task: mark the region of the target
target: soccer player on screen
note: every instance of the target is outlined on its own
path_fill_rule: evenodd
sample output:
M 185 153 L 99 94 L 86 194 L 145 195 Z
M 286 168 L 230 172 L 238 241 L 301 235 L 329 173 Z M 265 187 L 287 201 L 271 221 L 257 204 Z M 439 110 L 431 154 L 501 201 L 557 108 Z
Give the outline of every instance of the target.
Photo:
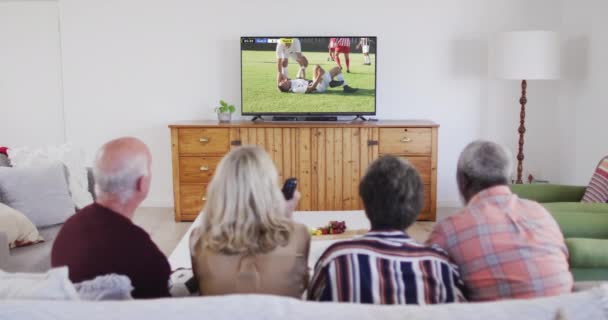
M 320 65 L 316 65 L 314 71 L 314 80 L 296 79 L 290 80 L 280 73 L 278 73 L 277 82 L 277 86 L 280 92 L 302 93 L 300 94 L 309 93 L 322 93 L 326 92 L 328 88 L 332 88 L 342 86 L 345 93 L 352 93 L 357 91 L 358 89 L 348 86 L 339 67 L 334 67 L 328 72 L 323 69 Z
M 345 58 L 346 66 L 347 73 L 350 73 L 350 60 L 349 56 L 351 43 L 350 38 L 337 38 L 336 41 L 337 46 L 335 50 L 335 60 L 339 67 L 342 69 L 342 65 L 340 59 L 340 53 L 343 53 Z
M 328 61 L 334 61 L 335 59 L 335 50 L 337 45 L 336 42 L 336 38 L 330 38 L 328 46 L 328 50 L 329 56 Z
M 364 65 L 371 65 L 371 61 L 369 56 L 370 46 L 369 44 L 370 42 L 369 38 L 363 37 L 361 38 L 360 38 L 359 42 L 356 47 L 357 49 L 361 48 L 364 58 Z
M 295 38 L 280 38 L 277 43 L 276 52 L 278 72 L 282 74 L 288 79 L 288 71 L 289 57 L 292 57 L 299 65 L 299 69 L 296 77 L 300 79 L 305 79 L 306 68 L 308 65 L 308 61 L 301 51 L 301 45 L 299 39 Z

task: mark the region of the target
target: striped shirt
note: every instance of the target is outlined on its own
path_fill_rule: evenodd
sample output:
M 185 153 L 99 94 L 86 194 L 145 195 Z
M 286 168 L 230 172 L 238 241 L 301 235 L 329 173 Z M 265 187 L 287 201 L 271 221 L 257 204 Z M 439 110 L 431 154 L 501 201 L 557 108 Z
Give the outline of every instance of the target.
M 459 266 L 466 287 L 467 299 L 475 301 L 483 301 L 510 298 L 528 298 L 563 294 L 571 291 L 573 283 L 572 275 L 569 271 L 568 252 L 560 229 L 555 220 L 547 210 L 537 203 L 519 198 L 511 192 L 508 186 L 496 186 L 482 191 L 473 197 L 462 211 L 441 221 L 436 225 L 427 242 L 444 248 Z
M 338 46 L 345 47 L 350 47 L 351 43 L 351 42 L 350 38 L 337 38 L 336 42 Z
M 376 232 L 372 231 L 363 236 L 352 240 L 336 243 L 329 247 L 317 262 L 308 295 L 308 300 L 385 304 L 416 304 L 420 305 L 464 301 L 462 290 L 463 285 L 456 266 L 451 263 L 446 253 L 435 247 L 427 247 L 417 243 L 401 231 L 390 231 Z

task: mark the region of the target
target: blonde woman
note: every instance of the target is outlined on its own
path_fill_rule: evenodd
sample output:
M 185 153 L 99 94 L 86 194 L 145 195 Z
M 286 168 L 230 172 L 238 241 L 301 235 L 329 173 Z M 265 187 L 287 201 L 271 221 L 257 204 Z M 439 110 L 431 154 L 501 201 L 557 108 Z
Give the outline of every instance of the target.
M 310 241 L 310 236 L 306 227 L 291 220 L 291 216 L 300 196 L 297 191 L 292 200 L 286 202 L 279 186 L 277 170 L 269 156 L 261 148 L 253 146 L 245 146 L 233 150 L 222 159 L 207 191 L 207 202 L 203 212 L 203 221 L 193 232 L 190 239 L 190 248 L 194 275 L 197 279 L 201 295 L 217 295 L 242 293 L 272 294 L 300 298 L 307 287 L 309 273 L 307 263 Z

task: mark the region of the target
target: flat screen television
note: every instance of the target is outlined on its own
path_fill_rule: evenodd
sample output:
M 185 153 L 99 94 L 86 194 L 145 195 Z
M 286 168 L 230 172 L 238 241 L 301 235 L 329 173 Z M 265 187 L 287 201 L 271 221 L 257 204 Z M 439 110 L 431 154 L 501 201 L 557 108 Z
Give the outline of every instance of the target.
M 255 116 L 266 115 L 376 115 L 376 71 L 377 37 L 364 36 L 362 37 L 241 37 L 241 98 L 242 114 Z

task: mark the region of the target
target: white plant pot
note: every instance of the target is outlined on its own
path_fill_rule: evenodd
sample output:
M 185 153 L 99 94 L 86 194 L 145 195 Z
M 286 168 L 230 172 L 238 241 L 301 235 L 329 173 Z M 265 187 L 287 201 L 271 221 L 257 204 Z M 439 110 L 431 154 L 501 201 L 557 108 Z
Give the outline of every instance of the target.
M 219 122 L 230 122 L 231 120 L 231 113 L 227 112 L 229 113 L 218 113 L 218 118 Z

